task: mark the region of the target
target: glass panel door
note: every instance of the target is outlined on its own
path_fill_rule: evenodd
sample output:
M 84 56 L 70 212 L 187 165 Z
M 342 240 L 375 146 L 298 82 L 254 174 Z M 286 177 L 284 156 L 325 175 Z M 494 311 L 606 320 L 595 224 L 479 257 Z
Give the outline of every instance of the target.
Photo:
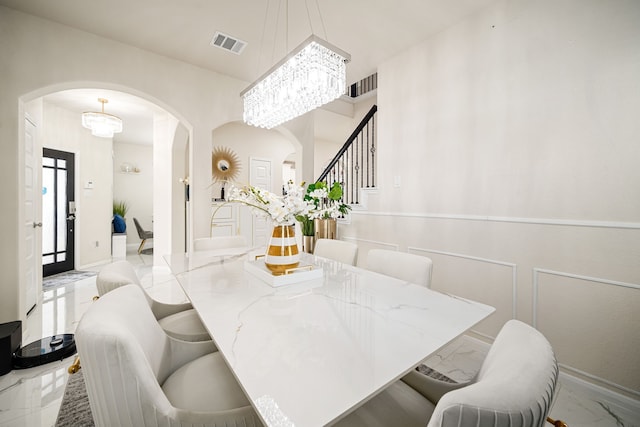
M 66 152 L 44 148 L 42 163 L 42 211 L 43 215 L 42 226 L 42 251 L 43 277 L 74 269 L 74 232 L 75 220 L 74 181 L 74 154 Z

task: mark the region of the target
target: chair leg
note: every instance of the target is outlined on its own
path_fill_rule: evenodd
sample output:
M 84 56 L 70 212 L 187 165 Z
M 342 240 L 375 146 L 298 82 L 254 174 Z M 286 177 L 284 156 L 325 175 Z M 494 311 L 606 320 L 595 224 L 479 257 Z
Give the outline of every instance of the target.
M 77 372 L 81 369 L 79 356 L 76 356 L 74 362 L 69 366 L 68 370 L 69 374 L 73 374 Z
M 143 239 L 140 244 L 138 250 L 138 254 L 141 254 L 142 251 L 145 243 L 146 241 L 146 239 Z
M 558 420 L 553 420 L 552 418 L 548 417 L 547 417 L 546 421 L 556 427 L 568 427 L 568 426 L 564 421 Z
M 68 371 L 69 374 L 73 374 L 78 372 L 81 368 L 79 355 L 76 355 L 76 356 L 73 363 L 69 366 Z M 91 301 L 97 301 L 100 297 L 98 296 L 94 296 Z

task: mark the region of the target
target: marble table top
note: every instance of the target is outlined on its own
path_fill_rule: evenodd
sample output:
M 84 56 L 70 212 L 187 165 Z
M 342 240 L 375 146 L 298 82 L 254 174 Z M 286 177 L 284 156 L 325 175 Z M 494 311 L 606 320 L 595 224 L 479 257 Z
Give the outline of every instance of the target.
M 244 391 L 267 426 L 321 426 L 333 423 L 418 365 L 423 360 L 465 332 L 494 311 L 493 307 L 429 290 L 424 287 L 303 253 L 303 261 L 323 266 L 323 277 L 280 287 L 272 287 L 245 269 L 246 255 L 222 256 L 214 254 L 167 256 L 167 261 Z

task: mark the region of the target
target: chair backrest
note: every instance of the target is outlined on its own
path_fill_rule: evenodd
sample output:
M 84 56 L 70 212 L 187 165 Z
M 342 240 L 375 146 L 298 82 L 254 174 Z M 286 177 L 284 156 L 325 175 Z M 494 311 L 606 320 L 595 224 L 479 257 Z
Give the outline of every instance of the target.
M 240 235 L 236 235 L 232 236 L 225 236 L 205 238 L 199 238 L 194 240 L 194 250 L 197 251 L 210 250 L 214 250 L 232 248 L 246 247 L 247 243 L 245 237 Z
M 425 286 L 429 288 L 431 284 L 432 266 L 432 262 L 430 258 L 418 255 L 395 251 L 380 249 L 371 249 L 367 255 L 367 269 L 373 271 L 413 283 Z
M 81 319 L 75 332 L 76 341 L 93 416 L 97 426 L 145 425 L 145 418 L 163 419 L 163 414 L 169 414 L 175 410 L 167 399 L 160 386 L 171 372 L 169 339 L 160 326 L 153 315 L 142 289 L 136 285 L 127 285 L 115 289 L 94 302 Z M 165 420 L 161 425 L 171 425 Z
M 355 265 L 357 261 L 358 247 L 356 244 L 349 242 L 333 239 L 318 239 L 315 244 L 314 255 L 320 256 L 326 258 L 335 260 L 345 264 Z
M 125 260 L 121 260 L 105 265 L 98 273 L 96 281 L 99 297 L 114 289 L 129 284 L 141 285 L 134 268 L 131 263 Z
M 141 225 L 135 216 L 133 219 L 139 238 L 142 239 L 151 238 L 152 236 L 151 237 L 152 232 L 146 231 Z
M 473 384 L 446 394 L 439 401 L 427 427 L 450 427 L 483 426 L 508 427 L 543 426 L 553 401 L 558 375 L 558 368 L 555 356 L 550 344 L 542 334 L 527 324 L 516 320 L 512 320 L 506 323 L 496 338 Z

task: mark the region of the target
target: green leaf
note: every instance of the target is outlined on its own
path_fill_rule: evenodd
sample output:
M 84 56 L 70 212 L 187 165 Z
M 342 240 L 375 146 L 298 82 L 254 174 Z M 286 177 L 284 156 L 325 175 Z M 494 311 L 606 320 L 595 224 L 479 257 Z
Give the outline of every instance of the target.
M 114 199 L 113 204 L 113 215 L 117 214 L 124 218 L 129 208 L 127 202 L 123 201 L 115 201 Z
M 336 181 L 333 184 L 330 191 L 329 190 L 328 195 L 329 199 L 334 200 L 340 200 L 342 197 L 343 191 L 340 183 Z

